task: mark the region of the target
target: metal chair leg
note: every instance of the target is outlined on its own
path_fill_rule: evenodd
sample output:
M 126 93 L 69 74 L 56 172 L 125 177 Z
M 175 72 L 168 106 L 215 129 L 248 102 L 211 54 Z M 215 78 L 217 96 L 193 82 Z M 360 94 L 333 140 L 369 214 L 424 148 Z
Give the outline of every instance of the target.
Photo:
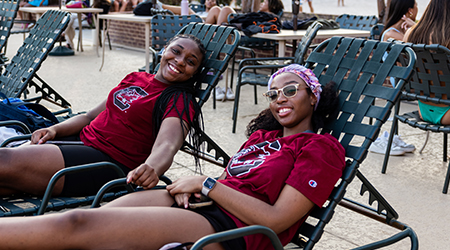
M 419 152 L 421 155 L 424 149 L 427 144 L 429 137 L 429 135 L 430 131 L 426 131 L 426 136 L 425 141 L 423 145 L 419 151 Z
M 449 162 L 446 176 L 443 189 L 443 194 L 447 194 L 448 189 L 450 180 L 450 162 Z

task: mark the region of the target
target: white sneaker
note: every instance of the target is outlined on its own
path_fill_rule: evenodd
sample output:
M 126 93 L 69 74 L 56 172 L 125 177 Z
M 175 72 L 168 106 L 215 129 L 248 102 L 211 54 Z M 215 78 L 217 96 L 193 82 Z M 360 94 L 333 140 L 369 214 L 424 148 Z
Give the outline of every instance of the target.
M 235 98 L 235 96 L 231 89 L 232 88 L 227 88 L 226 93 L 226 99 L 229 100 L 234 100 Z
M 410 144 L 409 144 L 405 142 L 401 139 L 400 135 L 394 135 L 393 142 L 393 144 L 403 149 L 405 152 L 410 153 L 414 152 L 416 148 L 415 147 L 414 145 Z
M 157 0 L 156 5 L 152 7 L 160 11 L 164 10 L 162 6 L 162 3 L 158 0 Z
M 224 88 L 222 88 L 218 86 L 215 89 L 216 92 L 215 93 L 216 100 L 224 100 L 225 96 L 225 93 Z
M 369 148 L 369 151 L 375 153 L 381 154 L 385 154 L 386 152 L 388 140 L 388 137 L 384 136 L 386 135 L 384 133 L 382 136 L 377 138 L 371 145 Z M 398 146 L 393 143 L 392 142 L 390 153 L 390 155 L 397 156 L 403 155 L 405 154 L 405 150 Z M 386 130 L 385 133 L 387 133 Z

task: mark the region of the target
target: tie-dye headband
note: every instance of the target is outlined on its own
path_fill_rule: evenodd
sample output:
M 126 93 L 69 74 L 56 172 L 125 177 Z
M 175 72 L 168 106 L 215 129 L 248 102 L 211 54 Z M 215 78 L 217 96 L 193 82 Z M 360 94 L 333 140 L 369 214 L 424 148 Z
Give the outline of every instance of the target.
M 268 82 L 268 89 L 270 90 L 273 79 L 277 76 L 283 73 L 292 73 L 297 75 L 302 79 L 303 79 L 312 92 L 316 97 L 317 101 L 315 105 L 315 109 L 316 109 L 320 99 L 320 95 L 322 91 L 321 85 L 318 80 L 317 78 L 311 70 L 306 68 L 305 67 L 298 64 L 291 64 L 291 65 L 284 67 L 280 69 L 271 76 Z

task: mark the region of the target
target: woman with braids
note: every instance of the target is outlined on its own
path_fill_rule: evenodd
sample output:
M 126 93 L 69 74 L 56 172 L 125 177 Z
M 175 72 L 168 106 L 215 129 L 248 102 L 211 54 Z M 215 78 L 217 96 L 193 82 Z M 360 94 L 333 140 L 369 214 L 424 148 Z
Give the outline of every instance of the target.
M 178 35 L 169 41 L 163 53 L 159 70 L 155 75 L 142 72 L 135 72 L 128 75 L 109 93 L 108 98 L 87 113 L 78 115 L 58 124 L 35 131 L 32 135 L 30 145 L 25 145 L 15 148 L 0 148 L 0 195 L 8 195 L 20 192 L 42 195 L 52 175 L 61 169 L 77 165 L 106 161 L 116 163 L 127 174 L 128 181 L 144 187 L 145 189 L 154 187 L 163 173 L 171 166 L 174 156 L 181 146 L 189 131 L 194 145 L 199 146 L 196 136 L 202 127 L 200 109 L 193 96 L 195 79 L 202 66 L 206 51 L 198 38 L 191 35 Z M 118 178 L 114 170 L 101 169 L 66 176 L 57 183 L 53 195 L 74 196 L 82 196 L 95 194 L 101 186 L 110 180 Z M 63 143 L 53 144 L 52 140 L 61 141 L 78 141 L 78 145 L 68 145 Z
M 178 179 L 165 190 L 150 190 L 129 194 L 97 209 L 77 209 L 62 213 L 31 217 L 0 219 L 0 249 L 30 249 L 39 246 L 43 249 L 154 249 L 169 249 L 169 245 L 192 242 L 206 235 L 225 230 L 257 224 L 267 226 L 277 233 L 282 243 L 286 245 L 292 238 L 314 205 L 322 206 L 330 194 L 335 184 L 340 177 L 344 166 L 344 150 L 338 141 L 329 134 L 316 134 L 326 119 L 333 119 L 337 101 L 334 85 L 329 84 L 322 89 L 317 79 L 309 69 L 294 64 L 279 70 L 269 80 L 269 91 L 265 93 L 270 103 L 270 108 L 262 112 L 256 119 L 251 122 L 248 130 L 249 138 L 242 146 L 239 152 L 232 158 L 222 176 L 217 180 L 204 176 L 188 176 Z M 248 249 L 272 249 L 269 239 L 259 234 L 209 245 L 203 249 L 225 249 L 229 250 Z M 202 196 L 213 200 L 212 205 L 195 208 L 189 207 L 189 198 Z

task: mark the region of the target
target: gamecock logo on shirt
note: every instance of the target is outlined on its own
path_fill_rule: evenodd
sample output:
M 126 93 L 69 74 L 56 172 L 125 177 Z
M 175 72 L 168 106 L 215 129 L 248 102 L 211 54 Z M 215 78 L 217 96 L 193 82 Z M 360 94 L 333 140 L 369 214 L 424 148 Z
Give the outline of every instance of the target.
M 234 155 L 227 167 L 228 173 L 233 176 L 239 176 L 245 174 L 249 172 L 253 169 L 258 167 L 264 163 L 266 157 L 271 155 L 272 152 L 278 151 L 282 148 L 278 140 L 271 143 L 266 141 L 243 149 Z
M 132 102 L 148 95 L 148 93 L 146 92 L 141 88 L 137 86 L 134 86 L 119 90 L 118 91 L 114 93 L 114 103 L 117 107 L 123 111 L 124 110 L 128 109 L 131 105 Z

